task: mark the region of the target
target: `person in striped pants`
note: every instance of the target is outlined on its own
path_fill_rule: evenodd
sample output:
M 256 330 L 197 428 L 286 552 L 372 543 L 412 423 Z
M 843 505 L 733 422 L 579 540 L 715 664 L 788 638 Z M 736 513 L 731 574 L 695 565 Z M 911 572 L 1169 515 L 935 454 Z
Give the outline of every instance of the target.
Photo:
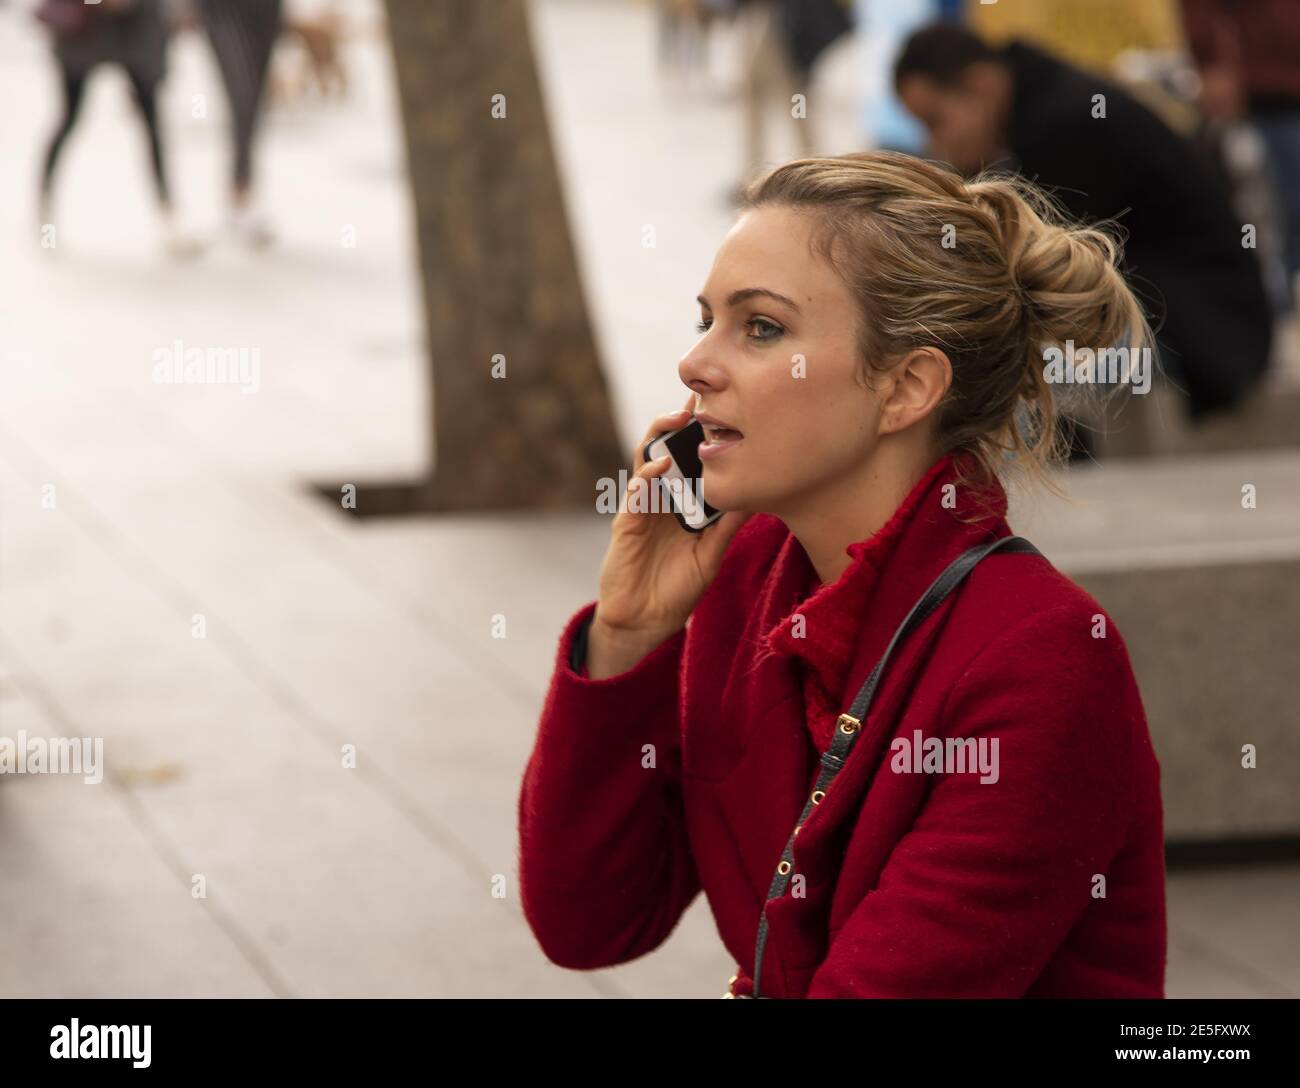
M 236 235 L 253 246 L 263 246 L 270 241 L 270 231 L 265 221 L 253 206 L 253 145 L 273 47 L 282 25 L 282 0 L 194 0 L 215 55 L 229 103 L 233 151 L 230 224 Z

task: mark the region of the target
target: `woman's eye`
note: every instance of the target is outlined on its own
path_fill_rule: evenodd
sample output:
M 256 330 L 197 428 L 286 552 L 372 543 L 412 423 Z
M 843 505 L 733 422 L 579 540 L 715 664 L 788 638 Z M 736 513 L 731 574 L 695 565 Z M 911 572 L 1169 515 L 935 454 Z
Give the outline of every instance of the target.
M 784 331 L 781 327 L 765 319 L 755 318 L 747 322 L 747 326 L 758 331 L 759 335 L 750 337 L 757 340 L 771 340 L 779 337 Z
M 784 334 L 784 329 L 772 322 L 762 318 L 754 318 L 745 322 L 746 327 L 757 332 L 747 338 L 762 341 L 766 341 L 778 338 Z M 695 327 L 697 331 L 702 334 L 707 332 L 712 326 L 712 320 L 700 320 Z

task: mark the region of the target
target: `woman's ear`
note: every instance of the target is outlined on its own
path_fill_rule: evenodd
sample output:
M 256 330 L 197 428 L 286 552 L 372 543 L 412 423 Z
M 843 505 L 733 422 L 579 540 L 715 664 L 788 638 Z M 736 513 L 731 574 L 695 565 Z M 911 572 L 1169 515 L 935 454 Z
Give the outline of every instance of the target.
M 952 382 L 952 365 L 945 352 L 935 347 L 925 347 L 910 351 L 900 359 L 893 369 L 881 411 L 879 433 L 886 434 L 899 432 L 930 416 L 944 397 Z

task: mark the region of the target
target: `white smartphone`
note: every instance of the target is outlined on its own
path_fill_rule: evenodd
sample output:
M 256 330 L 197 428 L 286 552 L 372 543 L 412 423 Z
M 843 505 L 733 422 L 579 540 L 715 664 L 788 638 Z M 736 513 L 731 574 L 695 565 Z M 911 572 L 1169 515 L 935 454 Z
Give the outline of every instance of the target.
M 660 435 L 648 442 L 643 451 L 644 458 L 647 463 L 667 454 L 672 462 L 657 478 L 661 485 L 660 493 L 683 528 L 691 532 L 699 532 L 722 517 L 724 512 L 711 507 L 703 497 L 702 464 L 698 454 L 698 447 L 706 438 L 703 426 L 692 416 L 689 422 L 681 428 Z

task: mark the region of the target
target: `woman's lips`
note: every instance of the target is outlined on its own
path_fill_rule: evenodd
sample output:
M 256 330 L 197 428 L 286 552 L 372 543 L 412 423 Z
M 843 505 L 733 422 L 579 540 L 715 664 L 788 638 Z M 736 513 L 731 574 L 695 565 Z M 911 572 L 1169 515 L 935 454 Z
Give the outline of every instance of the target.
M 698 446 L 698 454 L 702 461 L 712 460 L 722 455 L 743 441 L 743 436 L 740 432 L 732 430 L 724 430 L 720 432 L 715 429 L 709 433 L 709 437 Z

